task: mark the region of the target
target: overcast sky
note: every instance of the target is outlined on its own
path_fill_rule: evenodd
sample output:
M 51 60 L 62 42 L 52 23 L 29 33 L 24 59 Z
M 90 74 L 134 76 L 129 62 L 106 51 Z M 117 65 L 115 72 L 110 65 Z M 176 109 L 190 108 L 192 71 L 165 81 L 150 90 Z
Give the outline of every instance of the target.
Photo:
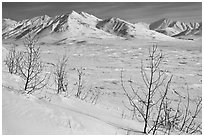
M 59 3 L 47 2 L 29 2 L 25 3 L 21 2 L 2 2 L 2 12 L 3 18 L 10 18 L 18 21 L 21 20 L 34 17 L 36 16 L 45 15 L 53 16 L 65 13 L 68 13 L 74 10 L 77 12 L 84 11 L 103 19 L 111 17 L 118 17 L 125 20 L 132 22 L 145 22 L 149 23 L 157 20 L 163 18 L 170 18 L 174 20 L 178 20 L 187 22 L 191 21 L 192 22 L 202 22 L 202 3 L 192 3 L 188 2 L 182 3 L 169 3 L 165 2 L 161 3 L 144 2 L 146 3 L 137 2 L 131 3 L 133 2 L 124 3 L 126 2 L 118 3 L 98 2 L 92 3 L 88 2 L 84 3 L 80 2 L 68 2 L 64 3 L 60 2 Z

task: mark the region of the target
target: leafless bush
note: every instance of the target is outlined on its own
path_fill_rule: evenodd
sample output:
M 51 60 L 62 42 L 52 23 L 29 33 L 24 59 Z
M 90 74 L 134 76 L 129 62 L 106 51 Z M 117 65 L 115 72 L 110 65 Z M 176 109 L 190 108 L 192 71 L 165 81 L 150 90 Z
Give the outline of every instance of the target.
M 81 96 L 81 99 L 91 103 L 94 104 L 96 104 L 100 96 L 103 94 L 101 90 L 97 87 L 93 88 L 91 88 L 87 91 L 84 91 Z
M 85 88 L 85 82 L 84 84 L 83 76 L 85 75 L 84 70 L 86 69 L 81 67 L 80 69 L 77 69 L 78 75 L 78 80 L 76 84 L 77 86 L 77 92 L 75 96 L 80 99 L 93 104 L 96 104 L 100 96 L 101 94 L 102 96 L 102 93 L 100 89 L 100 88 L 96 87 L 94 88 L 90 88 L 88 90 L 86 86 Z
M 19 74 L 23 79 L 25 83 L 24 84 L 24 90 L 29 94 L 33 93 L 36 89 L 37 90 L 41 89 L 47 84 L 48 76 L 47 74 L 43 75 L 43 67 L 44 67 L 41 61 L 40 60 L 40 47 L 36 45 L 37 41 L 38 40 L 36 40 L 30 36 L 29 35 L 26 39 L 26 42 L 24 43 L 26 50 L 23 54 L 23 59 L 18 62 L 19 66 Z
M 64 92 L 67 92 L 68 85 L 67 70 L 68 57 L 65 55 L 62 57 L 63 58 L 59 60 L 55 66 L 54 74 L 55 76 L 55 82 L 57 85 L 57 94 Z
M 172 121 L 172 128 L 177 131 L 181 133 L 180 134 L 184 133 L 191 134 L 202 134 L 202 120 L 201 122 L 198 118 L 198 115 L 201 113 L 202 109 L 202 98 L 200 97 L 195 98 L 197 99 L 192 99 L 190 98 L 188 84 L 186 83 L 185 82 L 187 95 L 186 96 L 182 98 L 180 96 L 180 101 L 178 104 L 177 108 L 175 110 L 177 111 L 172 111 L 171 117 L 174 116 L 174 118 L 169 120 Z M 172 107 L 173 109 L 173 106 Z
M 191 134 L 201 132 L 201 123 L 197 122 L 196 119 L 202 108 L 201 99 L 196 103 L 196 109 L 193 111 L 189 109 L 190 103 L 190 98 L 188 94 L 187 101 L 187 105 L 181 103 L 186 101 L 182 97 L 177 94 L 172 97 L 170 95 L 170 86 L 173 76 L 172 75 L 168 78 L 166 73 L 159 67 L 163 58 L 162 53 L 158 53 L 156 44 L 154 45 L 150 51 L 149 49 L 149 55 L 148 59 L 147 59 L 149 63 L 146 68 L 144 66 L 143 61 L 141 64 L 141 73 L 144 84 L 146 88 L 142 89 L 135 89 L 133 86 L 134 81 L 129 80 L 130 91 L 125 88 L 123 77 L 123 71 L 121 71 L 121 85 L 125 94 L 128 99 L 130 107 L 126 106 L 133 114 L 137 118 L 137 112 L 143 118 L 144 124 L 143 132 L 146 134 L 157 134 L 158 132 L 167 134 L 171 134 L 173 132 L 178 132 Z M 179 102 L 172 101 L 174 98 L 178 98 Z M 149 67 L 149 71 L 145 69 Z M 190 105 L 193 105 L 192 101 Z
M 182 96 L 173 96 L 174 99 L 177 98 L 180 100 L 177 102 L 173 102 L 173 99 L 172 99 L 167 96 L 165 97 L 163 102 L 161 105 L 159 116 L 157 116 L 157 123 L 154 123 L 154 126 L 149 130 L 149 134 L 152 131 L 154 135 L 158 129 L 166 129 L 162 131 L 166 134 L 176 133 L 181 134 L 202 134 L 202 126 L 201 128 L 202 122 L 197 119 L 200 112 L 201 112 L 202 106 L 202 99 L 200 98 L 196 99 L 196 101 L 192 101 L 190 98 L 188 91 L 187 92 L 187 97 L 183 98 L 180 97 Z M 196 108 L 194 109 L 190 108 L 190 106 L 194 106 Z
M 82 68 L 79 68 L 81 69 L 77 69 L 78 75 L 77 89 L 76 97 L 79 98 L 81 98 L 81 95 L 84 88 L 83 81 L 83 76 L 86 74 L 82 71 L 86 69 Z
M 20 62 L 22 60 L 23 56 L 22 52 L 18 51 L 17 51 L 15 46 L 13 46 L 9 51 L 8 55 L 7 55 L 5 60 L 4 61 L 6 65 L 8 68 L 9 73 L 13 74 L 17 74 L 19 69 L 18 66 L 19 68 L 18 62 Z

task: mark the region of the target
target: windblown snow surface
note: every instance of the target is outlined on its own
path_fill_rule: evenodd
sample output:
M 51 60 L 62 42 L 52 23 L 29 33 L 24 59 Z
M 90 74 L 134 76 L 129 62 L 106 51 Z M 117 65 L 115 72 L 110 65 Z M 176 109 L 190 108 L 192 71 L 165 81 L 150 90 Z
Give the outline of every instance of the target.
M 144 58 L 148 53 L 148 47 L 152 44 L 149 42 L 145 42 L 142 40 L 137 40 L 137 43 L 119 39 L 106 42 L 104 41 L 99 42 L 94 39 L 86 43 L 79 43 L 71 41 L 69 44 L 61 45 L 55 45 L 45 44 L 41 46 L 43 62 L 49 64 L 55 63 L 57 59 L 65 53 L 69 56 L 69 96 L 60 95 L 56 95 L 55 87 L 52 80 L 50 80 L 49 88 L 45 88 L 41 91 L 37 91 L 31 95 L 22 95 L 20 89 L 22 89 L 22 80 L 19 76 L 9 74 L 7 69 L 3 62 L 2 67 L 2 94 L 3 98 L 2 105 L 3 134 L 110 134 L 127 134 L 128 129 L 134 132 L 128 134 L 141 134 L 143 123 L 142 119 L 136 119 L 132 120 L 132 116 L 123 103 L 128 104 L 127 98 L 125 96 L 120 84 L 120 70 L 124 68 L 124 80 L 132 79 L 142 85 L 140 71 L 140 60 Z M 191 42 L 171 43 L 167 42 L 160 45 L 167 59 L 164 62 L 164 67 L 169 71 L 169 75 L 174 74 L 174 81 L 171 85 L 183 95 L 185 95 L 185 90 L 179 85 L 184 85 L 183 77 L 186 79 L 191 90 L 189 91 L 192 98 L 202 95 L 202 89 L 201 82 L 202 77 L 201 64 L 201 53 L 199 44 Z M 91 87 L 99 89 L 102 94 L 96 104 L 80 100 L 74 97 L 76 91 L 77 73 L 75 68 L 79 68 L 84 67 L 85 74 L 84 79 L 85 85 L 88 90 Z M 10 44 L 4 44 L 2 50 L 4 58 L 10 46 Z M 19 45 L 18 50 L 23 49 L 23 45 Z M 52 72 L 52 66 L 50 66 L 49 72 Z

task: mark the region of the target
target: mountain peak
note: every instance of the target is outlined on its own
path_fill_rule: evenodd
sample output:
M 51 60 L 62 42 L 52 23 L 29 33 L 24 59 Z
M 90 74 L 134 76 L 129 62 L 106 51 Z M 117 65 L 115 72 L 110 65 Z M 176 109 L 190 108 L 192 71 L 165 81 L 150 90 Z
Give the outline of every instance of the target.
M 162 21 L 171 21 L 171 19 L 165 17 L 160 20 Z
M 75 16 L 80 16 L 80 14 L 73 10 L 72 11 L 70 14 L 70 15 Z
M 64 14 L 58 15 L 54 17 L 50 17 L 47 15 L 39 16 L 29 19 L 27 19 L 17 22 L 10 19 L 3 19 L 3 23 L 2 36 L 4 40 L 9 38 L 14 39 L 20 39 L 26 37 L 27 35 L 31 35 L 41 37 L 47 36 L 59 33 L 64 35 L 62 36 L 81 36 L 81 35 L 85 36 L 104 37 L 110 36 L 113 37 L 118 36 L 128 38 L 136 38 L 161 39 L 174 39 L 168 36 L 186 35 L 191 34 L 202 35 L 202 24 L 196 23 L 192 23 L 186 24 L 182 22 L 174 21 L 167 18 L 163 18 L 157 21 L 150 24 L 150 25 L 139 23 L 134 24 L 126 21 L 117 17 L 113 17 L 103 20 L 96 17 L 88 13 L 84 12 L 76 13 L 78 12 L 74 11 Z
M 164 18 L 162 19 L 161 19 L 152 23 L 149 25 L 149 29 L 154 30 L 158 32 L 162 33 L 169 36 L 176 37 L 191 35 L 198 35 L 202 34 L 202 28 L 201 30 L 202 26 L 202 23 L 198 23 L 192 22 L 186 23 L 184 22 L 171 20 L 171 19 Z
M 81 15 L 85 17 L 89 17 L 94 15 L 92 15 L 87 13 L 82 11 L 83 12 L 78 13 Z
M 14 20 L 6 18 L 3 18 L 2 21 L 2 33 L 3 33 L 12 29 L 12 28 L 17 22 Z
M 99 19 L 96 17 L 87 13 L 83 12 L 80 14 L 73 10 L 70 14 L 70 12 L 65 14 L 58 15 L 54 17 L 50 17 L 47 15 L 39 16 L 29 19 L 24 20 L 17 22 L 15 26 L 12 29 L 10 26 L 10 29 L 4 29 L 2 36 L 5 39 L 12 38 L 16 39 L 20 39 L 28 35 L 28 34 L 37 35 L 42 34 L 41 36 L 46 34 L 47 35 L 51 34 L 52 33 L 65 32 L 69 30 L 69 31 L 73 31 L 73 34 L 75 31 L 79 31 L 84 27 L 88 28 L 89 26 L 91 29 L 95 28 L 96 25 Z M 6 24 L 10 24 L 8 23 L 3 23 Z
M 98 18 L 93 15 L 82 11 L 83 12 L 78 13 L 81 15 L 86 18 L 90 18 L 95 20 L 99 20 L 97 21 L 102 20 Z
M 51 18 L 51 17 L 45 14 L 45 15 L 42 16 L 43 19 L 47 19 Z
M 16 21 L 8 18 L 4 18 L 1 20 L 6 21 Z

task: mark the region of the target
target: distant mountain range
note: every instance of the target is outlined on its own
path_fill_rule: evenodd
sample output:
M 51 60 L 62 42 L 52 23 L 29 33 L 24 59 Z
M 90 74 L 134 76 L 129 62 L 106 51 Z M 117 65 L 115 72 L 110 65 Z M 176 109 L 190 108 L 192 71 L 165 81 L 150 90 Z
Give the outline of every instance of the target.
M 184 38 L 188 36 L 189 38 L 195 36 L 201 36 L 202 34 L 202 23 L 186 23 L 178 21 L 174 21 L 169 19 L 164 18 L 160 20 L 154 22 L 149 25 L 149 29 L 154 30 L 156 31 L 172 37 L 180 38 Z
M 118 18 L 113 17 L 108 19 L 103 20 L 84 12 L 78 13 L 74 11 L 70 13 L 64 14 L 53 17 L 50 17 L 46 15 L 20 21 L 16 21 L 9 19 L 3 19 L 2 24 L 2 39 L 12 39 L 16 40 L 21 39 L 29 35 L 34 36 L 40 38 L 47 37 L 51 35 L 58 36 L 59 38 L 78 37 L 82 37 L 101 38 L 99 39 L 108 38 L 119 37 L 128 39 L 141 38 L 145 39 L 166 40 L 172 40 L 176 38 L 185 38 L 187 35 L 189 37 L 200 36 L 202 35 L 202 23 L 185 23 L 177 21 L 172 21 L 168 19 L 162 19 L 158 21 L 152 23 L 148 26 L 147 24 L 143 23 L 137 23 L 133 24 Z

